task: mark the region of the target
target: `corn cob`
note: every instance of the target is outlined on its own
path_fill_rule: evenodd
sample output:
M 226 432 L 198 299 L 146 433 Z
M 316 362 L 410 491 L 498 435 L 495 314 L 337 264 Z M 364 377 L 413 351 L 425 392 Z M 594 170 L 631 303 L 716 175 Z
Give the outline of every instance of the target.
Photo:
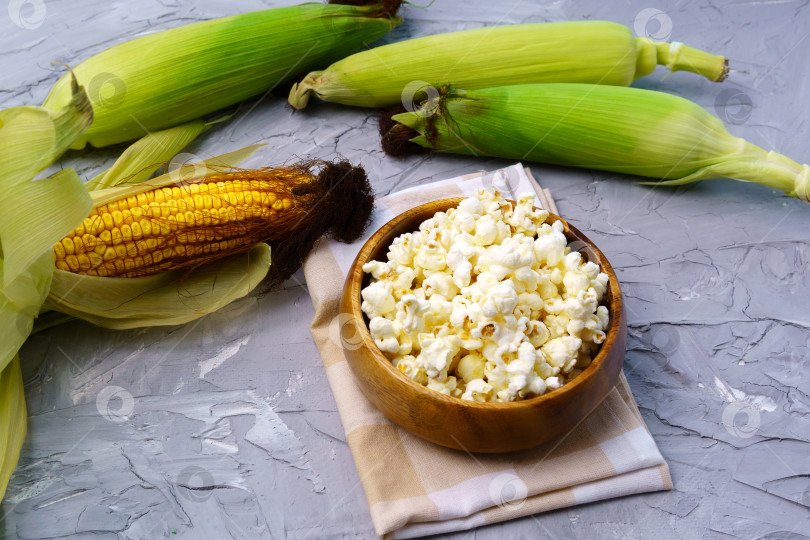
M 428 84 L 437 88 L 446 83 L 470 90 L 504 85 L 555 82 L 586 83 L 629 86 L 632 81 L 653 71 L 658 63 L 673 71 L 684 70 L 693 72 L 715 81 L 723 81 L 727 72 L 727 59 L 676 43 L 655 42 L 647 38 L 634 38 L 629 28 L 605 20 L 513 25 L 485 28 L 434 35 L 391 44 L 360 52 L 336 62 L 323 71 L 313 71 L 291 89 L 288 102 L 298 109 L 305 108 L 311 93 L 325 101 L 365 107 L 388 106 L 408 101 Z
M 336 164 L 326 164 L 316 177 L 312 172 L 313 164 L 254 170 L 245 170 L 216 174 L 194 181 L 157 188 L 94 207 L 89 216 L 71 233 L 54 246 L 56 268 L 63 271 L 103 277 L 142 277 L 172 270 L 197 267 L 229 255 L 246 251 L 258 242 L 268 242 L 273 249 L 273 274 L 276 281 L 286 279 L 296 270 L 316 239 L 326 232 L 341 240 L 352 241 L 361 233 L 369 217 L 373 200 L 364 170 L 343 162 Z
M 661 92 L 630 88 L 577 84 L 541 84 L 501 87 L 472 91 L 444 88 L 439 96 L 426 101 L 419 110 L 381 118 L 384 151 L 396 156 L 424 147 L 443 152 L 493 156 L 605 170 L 670 180 L 655 184 L 682 184 L 715 177 L 727 177 L 761 184 L 810 202 L 810 168 L 776 152 L 769 152 L 729 133 L 719 119 L 691 101 Z
M 400 2 L 373 1 L 345 2 L 364 5 L 328 5 L 313 3 L 271 9 L 200 22 L 140 37 L 111 47 L 78 64 L 73 70 L 77 79 L 87 86 L 95 115 L 94 123 L 71 147 L 79 150 L 89 143 L 98 147 L 135 139 L 151 132 L 183 123 L 231 105 L 285 83 L 299 73 L 324 66 L 381 37 L 401 21 L 395 15 Z M 54 86 L 43 105 L 48 110 L 60 110 L 70 98 L 70 79 L 66 74 Z

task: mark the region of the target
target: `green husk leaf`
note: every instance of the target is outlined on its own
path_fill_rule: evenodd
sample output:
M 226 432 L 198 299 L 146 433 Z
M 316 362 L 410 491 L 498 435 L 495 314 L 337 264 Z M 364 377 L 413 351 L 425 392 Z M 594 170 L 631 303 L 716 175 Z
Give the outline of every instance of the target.
M 10 284 L 0 291 L 0 369 L 4 368 L 16 354 L 31 332 L 33 321 L 37 316 L 43 303 L 47 297 L 54 269 L 53 256 L 50 252 L 42 255 Z M 0 270 L 3 270 L 4 262 L 0 257 Z
M 5 260 L 4 271 L 4 287 L 8 285 L 24 272 L 35 259 L 52 249 L 53 245 L 84 220 L 92 209 L 92 201 L 86 190 L 82 181 L 73 169 L 65 169 L 48 178 L 10 186 L 5 191 L 3 196 L 14 203 L 8 205 L 0 215 L 0 232 L 3 242 L 2 248 Z
M 33 177 L 60 156 L 72 141 L 92 122 L 92 111 L 86 93 L 72 80 L 73 95 L 65 108 L 55 112 L 36 107 L 21 107 L 0 111 L 0 148 L 3 148 L 5 158 L 0 163 L 0 190 L 8 202 L 0 216 L 0 241 L 4 259 L 3 286 L 7 287 L 38 257 L 85 218 L 90 209 L 90 199 L 80 180 L 72 171 L 60 173 L 46 180 L 32 181 Z
M 16 466 L 25 436 L 27 425 L 27 415 L 24 394 L 24 388 L 20 366 L 19 357 L 15 355 L 11 361 L 0 372 L 0 501 L 3 498 L 10 478 Z
M 88 143 L 97 147 L 137 139 L 149 133 L 188 122 L 268 91 L 302 73 L 322 67 L 382 37 L 402 20 L 385 14 L 386 2 L 366 6 L 332 5 L 313 3 L 264 10 L 194 23 L 142 36 L 113 46 L 79 63 L 72 71 L 86 86 L 97 115 L 90 129 L 72 145 L 80 150 Z M 69 97 L 69 81 L 64 77 L 55 83 L 43 106 L 50 109 L 60 109 Z
M 204 121 L 198 119 L 191 122 L 149 134 L 132 144 L 116 161 L 112 167 L 87 182 L 86 187 L 89 191 L 109 188 L 125 184 L 137 184 L 147 179 L 161 166 L 189 144 L 206 129 L 207 125 Z
M 246 295 L 258 285 L 268 272 L 271 260 L 270 247 L 261 242 L 245 253 L 233 256 L 186 271 L 180 270 L 139 278 L 108 278 L 82 275 L 56 270 L 46 304 L 47 308 L 57 310 L 106 328 L 119 329 L 183 324 L 220 309 L 231 302 Z
M 145 192 L 158 187 L 162 187 L 180 182 L 187 182 L 199 179 L 231 169 L 249 157 L 266 144 L 256 144 L 231 152 L 180 167 L 175 170 L 152 179 L 135 184 L 130 184 L 99 190 L 91 191 L 91 196 L 95 207 L 126 197 Z

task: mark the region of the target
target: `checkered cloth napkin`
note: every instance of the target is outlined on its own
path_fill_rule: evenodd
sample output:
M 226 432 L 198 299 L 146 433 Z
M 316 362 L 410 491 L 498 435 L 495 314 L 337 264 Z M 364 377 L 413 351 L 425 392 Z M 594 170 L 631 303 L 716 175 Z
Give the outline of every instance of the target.
M 416 437 L 389 422 L 361 393 L 342 351 L 342 319 L 338 306 L 344 281 L 352 261 L 368 237 L 391 218 L 410 208 L 432 200 L 470 195 L 479 187 L 494 186 L 511 198 L 534 190 L 538 206 L 558 213 L 549 192 L 540 188 L 527 169 L 518 164 L 498 171 L 469 175 L 405 190 L 377 200 L 366 237 L 350 245 L 322 241 L 303 266 L 316 314 L 310 329 L 320 352 L 358 472 L 364 488 L 376 533 L 386 538 L 406 538 L 458 531 L 550 510 L 632 494 L 672 489 L 669 469 L 641 417 L 623 374 L 602 404 L 563 438 L 529 450 L 505 454 L 473 454 L 441 447 Z

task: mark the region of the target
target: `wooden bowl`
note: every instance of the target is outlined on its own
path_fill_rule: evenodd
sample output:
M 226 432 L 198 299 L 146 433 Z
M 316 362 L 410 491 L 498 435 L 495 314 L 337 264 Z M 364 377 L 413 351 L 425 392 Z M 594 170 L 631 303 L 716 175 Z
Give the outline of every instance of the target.
M 550 214 L 547 223 L 562 220 L 569 243 L 581 241 L 583 259 L 595 261 L 609 277 L 608 289 L 603 302 L 610 310 L 610 325 L 604 342 L 590 365 L 578 376 L 558 389 L 527 400 L 513 402 L 479 403 L 444 395 L 423 386 L 402 374 L 376 346 L 368 331 L 368 321 L 361 309 L 361 289 L 369 284 L 370 277 L 362 271 L 362 265 L 371 260 L 387 261 L 386 254 L 393 239 L 401 234 L 418 230 L 419 224 L 439 211 L 444 211 L 457 206 L 462 198 L 436 201 L 419 206 L 401 214 L 382 227 L 366 242 L 353 263 L 346 280 L 340 305 L 341 313 L 349 315 L 362 341 L 359 347 L 344 348 L 345 355 L 364 394 L 390 420 L 413 434 L 440 445 L 470 452 L 494 453 L 522 450 L 556 439 L 573 428 L 601 403 L 617 381 L 626 351 L 626 321 L 619 284 L 613 269 L 599 249 L 582 233 L 557 216 Z

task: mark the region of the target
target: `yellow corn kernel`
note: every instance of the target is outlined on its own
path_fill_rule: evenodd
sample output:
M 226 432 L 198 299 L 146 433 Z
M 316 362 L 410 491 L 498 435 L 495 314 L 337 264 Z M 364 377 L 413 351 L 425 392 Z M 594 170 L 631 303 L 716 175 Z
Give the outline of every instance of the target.
M 131 225 L 133 221 L 133 217 L 132 213 L 130 209 L 125 209 L 121 211 L 122 215 L 122 225 Z
M 90 234 L 86 234 L 82 236 L 80 244 L 79 249 L 76 249 L 76 253 L 78 254 L 82 252 L 92 250 L 98 242 L 96 237 Z
M 66 255 L 65 249 L 62 243 L 63 242 L 58 242 L 58 243 L 54 245 L 54 250 L 56 258 L 57 259 L 64 259 Z M 71 244 L 72 246 L 72 241 Z
M 75 252 L 75 246 L 71 238 L 65 238 L 61 241 L 61 245 L 67 255 L 74 254 Z
M 86 271 L 92 267 L 89 256 L 86 253 L 77 255 L 78 264 L 81 269 Z
M 102 218 L 97 215 L 92 215 L 84 220 L 85 227 L 88 233 L 93 235 L 97 235 L 103 228 L 104 224 Z
M 69 267 L 71 272 L 78 272 L 80 267 L 77 255 L 69 255 L 65 257 L 65 261 Z

